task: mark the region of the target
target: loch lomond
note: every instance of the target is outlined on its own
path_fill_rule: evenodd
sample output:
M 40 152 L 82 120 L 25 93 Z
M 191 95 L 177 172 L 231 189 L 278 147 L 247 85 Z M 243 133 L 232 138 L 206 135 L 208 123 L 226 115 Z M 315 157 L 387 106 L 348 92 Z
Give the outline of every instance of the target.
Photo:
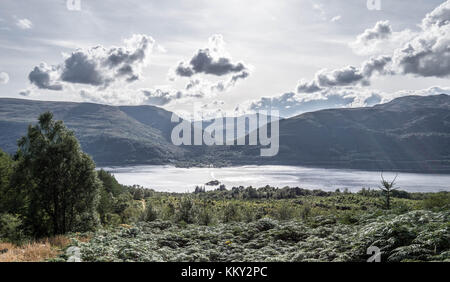
M 268 185 L 281 188 L 286 186 L 313 189 L 320 189 L 326 191 L 334 191 L 339 188 L 342 192 L 346 187 L 349 191 L 355 192 L 363 188 L 377 189 L 380 184 L 381 172 L 370 171 L 316 168 L 292 166 L 245 166 L 214 168 L 183 168 L 167 165 L 145 166 L 107 167 L 103 169 L 112 172 L 120 184 L 131 185 L 137 184 L 157 191 L 178 192 L 192 192 L 196 186 L 203 186 L 213 180 L 217 180 L 229 189 L 240 186 L 246 187 L 251 186 L 256 188 Z M 396 188 L 410 192 L 427 192 L 450 191 L 450 174 L 431 174 L 407 173 L 399 172 L 396 182 Z M 386 180 L 392 180 L 397 173 L 386 171 L 383 175 Z M 206 186 L 207 190 L 214 189 L 218 186 Z

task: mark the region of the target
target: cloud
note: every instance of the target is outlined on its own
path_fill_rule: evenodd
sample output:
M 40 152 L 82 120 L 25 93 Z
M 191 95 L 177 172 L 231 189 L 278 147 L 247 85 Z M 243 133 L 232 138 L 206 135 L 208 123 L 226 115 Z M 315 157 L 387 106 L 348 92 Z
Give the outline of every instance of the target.
M 275 97 L 264 97 L 258 100 L 247 103 L 243 103 L 241 110 L 245 110 L 242 112 L 256 112 L 261 110 L 265 111 L 278 110 L 281 117 L 290 117 L 301 113 L 313 111 L 330 108 L 336 108 L 349 107 L 356 99 L 356 95 L 350 90 L 345 90 L 341 89 L 335 92 L 327 91 L 313 94 L 303 95 L 299 95 L 293 92 L 289 92 Z
M 31 29 L 33 25 L 33 24 L 29 19 L 23 18 L 25 19 L 17 19 L 16 24 L 19 28 L 24 29 Z
M 417 90 L 405 90 L 392 93 L 388 93 L 377 90 L 355 87 L 326 89 L 316 93 L 301 95 L 291 92 L 285 93 L 281 95 L 272 97 L 263 97 L 257 100 L 242 103 L 236 110 L 242 113 L 256 112 L 260 110 L 268 111 L 277 109 L 282 117 L 291 117 L 302 113 L 332 108 L 345 108 L 371 106 L 382 103 L 385 103 L 399 97 L 411 95 L 418 95 L 422 96 L 444 94 L 450 94 L 450 87 L 445 88 L 436 86 L 427 89 Z
M 363 85 L 370 85 L 370 79 L 376 71 L 381 74 L 389 72 L 385 69 L 387 64 L 391 62 L 391 58 L 387 56 L 381 56 L 376 58 L 372 58 L 362 63 L 361 67 L 359 68 L 353 66 L 349 66 L 339 69 L 331 70 L 323 69 L 316 73 L 314 80 L 309 82 L 302 79 L 297 86 L 297 93 L 312 93 L 320 91 L 326 88 L 348 86 L 360 84 Z
M 450 76 L 450 0 L 447 0 L 425 16 L 420 25 L 420 30 L 415 32 L 407 29 L 395 33 L 388 21 L 378 21 L 374 28 L 367 29 L 357 37 L 355 41 L 350 43 L 350 46 L 358 55 L 391 54 L 393 64 L 392 69 L 398 74 L 411 74 L 424 77 L 435 77 L 442 78 Z M 390 74 L 393 72 L 386 72 L 383 74 Z
M 332 22 L 336 22 L 341 20 L 342 16 L 341 18 L 341 15 L 338 15 L 332 18 L 331 19 L 330 21 Z
M 362 34 L 357 37 L 357 41 L 361 42 L 362 44 L 366 44 L 371 41 L 374 40 L 386 39 L 392 35 L 392 29 L 390 24 L 389 21 L 378 21 L 373 28 L 370 29 L 366 29 Z
M 300 93 L 313 93 L 321 90 L 322 89 L 318 86 L 316 81 L 313 81 L 309 82 L 303 79 L 302 79 L 297 86 L 297 92 Z
M 377 72 L 380 74 L 391 74 L 391 71 L 386 70 L 386 65 L 392 61 L 391 57 L 387 56 L 379 56 L 381 57 L 372 58 L 368 60 L 363 63 L 361 68 L 363 74 L 365 78 L 369 78 L 374 74 L 372 73 Z
M 178 76 L 186 77 L 190 77 L 197 74 L 208 74 L 217 76 L 221 76 L 246 71 L 247 67 L 241 62 L 232 62 L 232 59 L 223 52 L 224 48 L 224 42 L 221 35 L 214 35 L 209 39 L 210 47 L 203 49 L 199 49 L 190 60 L 189 63 L 184 62 L 180 62 L 178 66 L 176 67 L 175 72 Z
M 408 29 L 398 32 L 393 31 L 389 21 L 378 21 L 373 28 L 366 29 L 362 34 L 358 35 L 355 41 L 349 43 L 349 45 L 356 54 L 361 55 L 369 55 L 392 54 L 395 49 L 412 39 L 416 34 Z
M 24 89 L 24 90 L 19 91 L 19 95 L 26 97 L 30 96 L 32 94 L 32 90 L 28 89 Z
M 208 96 L 210 97 L 220 92 L 227 92 L 230 88 L 234 87 L 237 81 L 246 78 L 250 75 L 247 71 L 243 71 L 243 72 L 230 76 L 227 80 L 223 81 L 212 82 L 208 80 L 204 79 L 198 77 L 189 81 L 186 86 L 184 90 L 191 91 L 195 91 L 202 94 L 202 96 Z
M 359 69 L 353 66 L 348 66 L 343 68 L 330 71 L 324 70 L 321 71 L 316 74 L 316 80 L 317 84 L 321 87 L 327 87 L 344 86 L 356 84 L 364 79 L 363 75 Z
M 432 11 L 432 12 L 428 13 L 422 21 L 422 28 L 425 30 L 434 26 L 440 27 L 449 25 L 450 23 L 450 1 L 446 1 Z
M 103 104 L 116 105 L 138 105 L 142 104 L 143 99 L 142 94 L 137 91 L 131 91 L 127 89 L 114 90 L 98 91 L 90 89 L 84 89 L 79 91 L 79 94 L 83 101 Z
M 181 91 L 173 91 L 160 89 L 156 89 L 154 90 L 141 90 L 144 95 L 143 103 L 152 105 L 161 106 L 165 105 L 169 103 L 173 100 L 180 99 L 182 98 L 183 94 Z
M 4 72 L 0 72 L 0 84 L 7 84 L 9 81 L 9 77 L 8 73 Z
M 396 50 L 394 54 L 394 62 L 398 69 L 404 74 L 412 74 L 425 77 L 438 77 L 442 78 L 450 76 L 450 0 L 439 6 L 430 13 L 426 15 L 421 24 L 422 29 L 420 33 L 403 47 Z
M 183 62 L 179 63 L 175 70 L 169 71 L 169 80 L 173 81 L 175 76 L 191 78 L 189 82 L 186 86 L 183 92 L 190 91 L 189 96 L 202 97 L 210 97 L 220 92 L 225 92 L 234 87 L 239 80 L 243 80 L 249 77 L 250 73 L 250 67 L 241 62 L 233 62 L 230 56 L 225 49 L 225 44 L 222 35 L 213 35 L 209 40 L 208 47 L 197 51 L 188 63 Z M 212 75 L 218 77 L 226 77 L 218 81 L 210 81 L 201 75 Z
M 36 66 L 29 76 L 31 82 L 41 89 L 62 90 L 61 85 L 50 85 L 49 80 L 50 72 L 57 72 L 56 79 L 58 83 L 84 84 L 102 88 L 106 88 L 112 83 L 119 81 L 130 83 L 139 79 L 141 75 L 141 68 L 146 65 L 148 57 L 154 45 L 154 41 L 151 37 L 140 34 L 136 34 L 124 41 L 126 46 L 106 48 L 101 45 L 85 49 L 79 49 L 73 52 L 65 58 L 64 62 L 58 65 L 49 67 Z
M 78 92 L 83 101 L 90 102 L 113 105 L 146 105 L 165 106 L 173 102 L 182 100 L 187 102 L 190 99 L 198 99 L 207 96 L 208 94 L 195 90 L 189 91 L 183 91 L 172 88 L 167 85 L 151 88 L 145 88 L 135 89 L 125 88 L 115 89 L 117 88 L 105 89 L 100 91 L 93 89 L 83 89 Z
M 127 82 L 134 80 L 134 71 L 133 64 L 142 62 L 146 57 L 144 44 L 134 44 L 139 47 L 127 52 L 116 48 L 109 49 L 107 53 L 103 47 L 93 47 L 87 52 L 83 50 L 72 53 L 62 64 L 54 68 L 61 71 L 60 80 L 65 83 L 69 82 L 91 86 L 91 89 L 87 88 L 78 92 L 84 101 L 109 104 L 148 104 L 160 106 L 165 106 L 176 101 L 189 102 L 193 99 L 212 98 L 221 92 L 225 92 L 235 85 L 240 80 L 246 79 L 250 74 L 248 67 L 240 67 L 241 63 L 234 64 L 225 51 L 222 37 L 217 35 L 210 38 L 208 50 L 214 55 L 212 61 L 207 62 L 208 66 L 199 71 L 197 67 L 192 66 L 192 71 L 205 74 L 214 70 L 216 75 L 224 78 L 218 81 L 210 81 L 199 75 L 193 75 L 184 88 L 176 89 L 169 85 L 158 86 L 153 88 L 144 88 L 131 90 L 127 87 L 117 88 L 106 88 L 113 80 L 125 76 Z M 225 58 L 233 67 L 227 69 L 226 64 L 222 64 Z M 111 68 L 115 70 L 115 76 L 111 76 Z M 102 67 L 102 73 L 98 70 Z M 100 86 L 93 90 L 94 86 Z M 209 70 L 204 72 L 205 68 Z M 142 40 L 134 40 L 140 42 Z
M 282 115 L 289 116 L 307 111 L 336 107 L 369 106 L 389 101 L 400 96 L 411 95 L 429 95 L 445 93 L 450 93 L 450 88 L 433 87 L 428 89 L 415 91 L 399 91 L 391 94 L 369 89 L 363 87 L 370 85 L 370 80 L 374 75 L 413 74 L 426 77 L 450 77 L 450 0 L 447 1 L 425 16 L 421 25 L 421 31 L 415 33 L 408 30 L 397 32 L 393 31 L 388 21 L 379 21 L 373 28 L 367 29 L 352 43 L 354 47 L 368 46 L 377 52 L 384 48 L 377 48 L 382 45 L 389 45 L 390 55 L 375 56 L 363 62 L 360 67 L 349 66 L 332 70 L 323 69 L 317 72 L 311 82 L 303 79 L 298 83 L 296 90 L 300 95 L 290 92 L 274 97 L 265 97 L 247 104 L 246 109 L 251 110 L 266 109 L 271 107 L 279 110 Z
M 36 86 L 41 89 L 45 89 L 58 91 L 62 90 L 62 85 L 55 82 L 55 77 L 59 75 L 57 73 L 59 68 L 54 66 L 49 66 L 45 63 L 41 63 L 40 65 L 35 67 L 28 75 L 29 81 Z

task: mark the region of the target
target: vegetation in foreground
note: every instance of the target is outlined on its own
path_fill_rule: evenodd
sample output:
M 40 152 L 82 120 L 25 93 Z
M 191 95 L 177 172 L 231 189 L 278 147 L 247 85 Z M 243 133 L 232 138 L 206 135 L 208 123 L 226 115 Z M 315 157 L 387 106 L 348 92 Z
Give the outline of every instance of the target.
M 158 192 L 137 186 L 121 186 L 112 175 L 103 170 L 95 171 L 95 165 L 89 156 L 83 153 L 74 135 L 60 121 L 53 121 L 51 113 L 40 115 L 39 124 L 29 127 L 28 134 L 19 141 L 19 148 L 13 158 L 0 151 L 0 249 L 0 261 L 64 261 L 68 259 L 64 253 L 68 247 L 77 246 L 81 249 L 81 259 L 85 261 L 363 261 L 367 259 L 366 249 L 372 245 L 381 249 L 383 261 L 450 261 L 450 193 L 409 193 L 395 189 L 395 183 L 382 180 L 382 190 L 364 189 L 357 193 L 342 191 L 328 192 L 298 188 L 248 187 L 235 187 L 230 190 L 223 186 L 214 191 L 206 192 L 204 187 L 197 187 L 193 194 L 174 194 Z
M 450 261 L 449 240 L 450 227 L 448 223 L 450 214 L 446 212 L 437 213 L 429 211 L 412 211 L 401 215 L 369 213 L 355 218 L 356 223 L 348 224 L 339 222 L 337 218 L 332 216 L 316 217 L 307 222 L 296 220 L 282 221 L 266 218 L 249 223 L 242 222 L 220 223 L 209 227 L 195 224 L 184 226 L 167 221 L 140 222 L 132 227 L 122 227 L 111 231 L 101 230 L 87 243 L 80 243 L 82 258 L 85 261 L 194 261 L 200 262 L 219 261 L 233 261 L 237 262 L 248 261 L 285 261 L 289 262 L 312 261 L 366 261 L 368 257 L 366 251 L 369 246 L 378 246 L 382 252 L 381 259 L 388 262 L 411 261 Z

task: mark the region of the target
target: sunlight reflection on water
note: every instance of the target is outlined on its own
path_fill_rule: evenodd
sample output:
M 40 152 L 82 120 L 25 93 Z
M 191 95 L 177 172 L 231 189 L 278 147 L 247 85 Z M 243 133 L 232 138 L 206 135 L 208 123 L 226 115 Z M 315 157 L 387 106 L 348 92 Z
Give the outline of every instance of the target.
M 130 166 L 126 167 L 105 167 L 104 169 L 113 173 L 120 183 L 128 185 L 136 184 L 159 191 L 182 192 L 193 191 L 196 185 L 204 186 L 206 182 L 217 179 L 229 189 L 235 186 L 245 186 L 262 187 L 268 185 L 281 188 L 286 186 L 331 191 L 347 188 L 351 191 L 357 191 L 363 188 L 377 188 L 380 182 L 380 173 L 372 171 L 346 170 L 288 166 L 248 166 L 217 168 L 179 168 L 172 166 Z M 407 173 L 399 173 L 396 184 L 399 189 L 414 192 L 450 191 L 450 175 Z M 394 177 L 396 173 L 388 172 L 384 173 L 385 179 L 389 180 Z M 215 189 L 217 186 L 206 186 L 207 190 Z

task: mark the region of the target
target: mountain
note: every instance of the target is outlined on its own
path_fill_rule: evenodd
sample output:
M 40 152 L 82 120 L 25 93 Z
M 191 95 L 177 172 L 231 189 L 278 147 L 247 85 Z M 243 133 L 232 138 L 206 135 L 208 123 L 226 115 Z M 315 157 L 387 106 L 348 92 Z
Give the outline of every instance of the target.
M 249 131 L 251 131 L 251 127 L 260 127 L 265 124 L 269 123 L 273 120 L 279 120 L 280 118 L 275 116 L 265 115 L 258 113 L 252 114 L 246 114 L 236 117 L 223 117 L 222 119 L 218 119 L 219 121 L 219 125 L 214 127 L 214 129 L 222 130 L 223 132 L 224 140 L 231 141 L 242 138 L 249 134 Z M 193 121 L 194 127 L 202 128 L 205 131 L 210 134 L 214 134 L 210 128 L 217 119 L 206 119 L 206 120 Z M 231 132 L 230 136 L 226 136 L 226 132 Z M 253 121 L 253 125 L 249 125 L 251 120 Z M 244 129 L 242 131 L 238 130 L 240 128 Z
M 131 107 L 118 107 L 88 103 L 56 102 L 49 102 L 18 99 L 0 99 L 0 148 L 7 152 L 12 153 L 17 149 L 16 142 L 20 137 L 26 134 L 27 128 L 30 123 L 36 124 L 38 115 L 46 111 L 53 111 L 55 119 L 62 120 L 68 127 L 74 131 L 84 151 L 90 154 L 98 164 L 120 165 L 127 164 L 136 164 L 140 163 L 155 164 L 167 163 L 172 159 L 180 159 L 186 154 L 186 150 L 171 143 L 167 138 L 171 130 L 169 125 L 171 113 L 159 108 L 147 106 Z
M 279 121 L 279 136 L 280 146 L 278 155 L 271 157 L 259 157 L 261 146 L 176 146 L 172 144 L 170 137 L 173 128 L 177 124 L 171 122 L 172 112 L 153 106 L 111 106 L 88 103 L 50 102 L 2 98 L 0 102 L 0 148 L 10 153 L 15 153 L 17 139 L 24 135 L 30 123 L 36 123 L 38 115 L 46 111 L 52 111 L 57 119 L 63 120 L 68 127 L 74 131 L 82 147 L 100 165 L 163 164 L 171 163 L 186 165 L 214 164 L 219 165 L 262 164 L 278 164 L 374 170 L 394 170 L 427 172 L 450 173 L 450 96 L 442 94 L 430 96 L 409 96 L 395 99 L 388 103 L 365 108 L 330 109 L 307 113 Z M 212 121 L 204 121 L 203 129 L 210 125 Z
M 270 163 L 358 169 L 377 170 L 398 170 L 428 172 L 450 172 L 450 96 L 442 94 L 430 96 L 410 96 L 398 98 L 388 103 L 364 108 L 330 109 L 307 113 L 280 121 L 280 147 L 279 154 L 272 158 L 262 158 L 254 157 L 260 150 L 256 148 L 244 148 L 236 151 L 230 159 L 249 160 L 260 163 Z

